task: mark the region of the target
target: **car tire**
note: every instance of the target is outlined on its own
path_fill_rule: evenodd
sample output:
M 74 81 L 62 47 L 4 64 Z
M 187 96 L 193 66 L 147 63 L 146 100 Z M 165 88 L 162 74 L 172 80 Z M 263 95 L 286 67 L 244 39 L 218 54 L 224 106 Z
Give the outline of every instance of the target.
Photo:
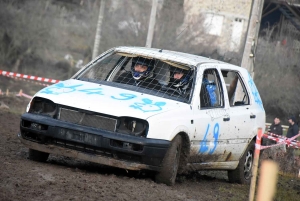
M 178 169 L 181 152 L 182 144 L 182 139 L 180 135 L 177 135 L 173 140 L 164 158 L 162 163 L 162 167 L 160 171 L 155 175 L 155 179 L 157 183 L 163 183 L 167 185 L 171 186 L 175 184 L 176 177 Z
M 255 142 L 252 140 L 248 146 L 242 157 L 240 158 L 239 163 L 236 169 L 234 170 L 229 170 L 228 172 L 228 176 L 229 182 L 234 183 L 246 184 L 250 184 L 252 176 L 252 171 L 254 159 Z
M 49 153 L 47 153 L 31 149 L 29 149 L 29 159 L 35 161 L 42 162 L 46 162 L 49 156 Z

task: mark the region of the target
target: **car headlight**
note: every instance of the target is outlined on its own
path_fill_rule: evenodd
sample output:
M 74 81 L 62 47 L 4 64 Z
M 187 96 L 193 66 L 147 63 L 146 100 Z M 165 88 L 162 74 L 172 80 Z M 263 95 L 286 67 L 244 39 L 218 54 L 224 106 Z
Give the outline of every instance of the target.
M 29 111 L 29 113 L 33 113 L 38 114 L 45 115 L 49 116 L 54 117 L 55 113 L 56 115 L 57 105 L 55 103 L 47 99 L 42 98 L 38 97 L 36 97 L 31 101 Z
M 148 130 L 148 122 L 144 120 L 130 117 L 120 117 L 117 126 L 117 132 L 138 136 L 146 137 Z

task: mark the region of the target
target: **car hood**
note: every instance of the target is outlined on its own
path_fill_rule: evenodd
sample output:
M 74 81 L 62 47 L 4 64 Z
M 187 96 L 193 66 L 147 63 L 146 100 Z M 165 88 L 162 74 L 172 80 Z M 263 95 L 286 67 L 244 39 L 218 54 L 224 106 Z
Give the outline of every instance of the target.
M 72 80 L 63 81 L 45 88 L 38 92 L 35 96 L 46 98 L 58 104 L 95 112 L 116 116 L 128 116 L 137 118 L 146 119 L 152 116 L 181 107 L 188 107 L 188 104 L 155 96 L 138 92 L 128 90 L 110 86 L 104 85 L 83 81 L 71 79 Z

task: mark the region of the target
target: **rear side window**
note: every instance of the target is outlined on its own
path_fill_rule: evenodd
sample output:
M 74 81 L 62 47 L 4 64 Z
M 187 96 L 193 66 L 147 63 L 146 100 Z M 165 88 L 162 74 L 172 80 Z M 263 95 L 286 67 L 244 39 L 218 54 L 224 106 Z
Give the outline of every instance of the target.
M 221 83 L 219 74 L 217 70 L 215 69 L 206 69 L 203 74 L 200 95 L 200 101 L 201 109 L 210 108 L 217 108 L 224 107 L 224 100 L 223 89 Z
M 249 96 L 245 86 L 242 79 L 238 72 L 234 71 L 232 71 L 222 70 L 222 74 L 224 78 L 226 84 L 227 90 L 228 93 L 227 93 L 229 101 L 231 107 L 246 105 L 248 105 L 250 104 L 249 100 Z

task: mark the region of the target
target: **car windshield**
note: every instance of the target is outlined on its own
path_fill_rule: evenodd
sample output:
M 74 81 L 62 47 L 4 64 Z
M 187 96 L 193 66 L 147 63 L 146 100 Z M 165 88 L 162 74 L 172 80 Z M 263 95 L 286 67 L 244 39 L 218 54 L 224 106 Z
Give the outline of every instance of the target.
M 183 64 L 179 64 L 168 60 L 164 61 L 159 59 L 142 56 L 123 53 L 113 53 L 98 60 L 86 67 L 75 79 L 103 84 L 126 89 L 158 96 L 170 99 L 188 103 L 190 100 L 193 84 L 194 71 L 188 66 Z

